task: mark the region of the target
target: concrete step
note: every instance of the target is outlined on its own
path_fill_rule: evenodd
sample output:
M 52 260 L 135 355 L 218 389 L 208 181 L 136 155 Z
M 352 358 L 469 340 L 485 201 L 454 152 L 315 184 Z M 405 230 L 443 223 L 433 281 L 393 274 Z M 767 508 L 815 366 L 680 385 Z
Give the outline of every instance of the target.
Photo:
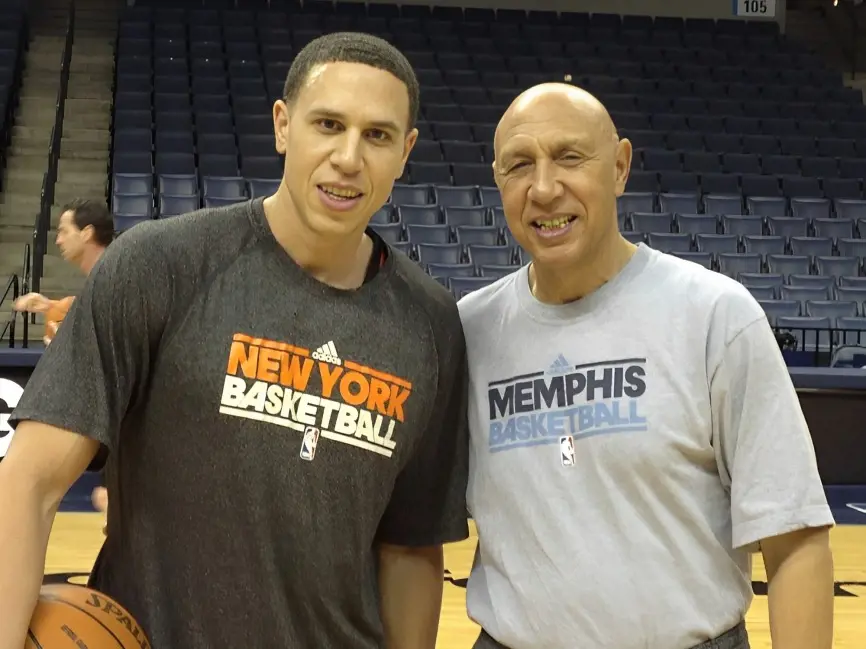
M 21 97 L 16 111 L 16 115 L 21 115 L 34 116 L 38 115 L 42 116 L 46 115 L 54 117 L 56 109 L 55 103 L 58 87 L 53 94 L 45 97 L 38 97 L 25 95 Z
M 7 157 L 6 164 L 6 171 L 21 170 L 29 170 L 39 168 L 47 164 L 47 149 L 37 155 L 29 155 L 21 156 L 11 155 Z
M 104 181 L 100 183 L 95 183 L 86 185 L 74 183 L 67 183 L 58 181 L 55 185 L 54 202 L 54 207 L 59 207 L 77 198 L 105 200 L 107 193 L 107 176 Z
M 72 83 L 69 84 L 67 92 L 67 100 L 72 99 L 92 99 L 110 102 L 113 98 L 111 82 L 109 78 L 106 82 L 102 83 L 90 82 L 81 85 Z
M 12 145 L 8 150 L 10 156 L 21 157 L 27 157 L 44 156 L 47 161 L 48 151 L 48 145 L 45 143 L 35 143 L 31 145 L 26 144 L 20 145 Z
M 0 264 L 13 264 L 17 269 L 19 273 L 24 262 L 23 261 L 24 245 L 19 242 L 10 242 L 8 243 L 0 242 Z
M 10 244 L 15 243 L 22 244 L 32 244 L 34 231 L 35 219 L 34 223 L 29 226 L 24 226 L 8 225 L 0 226 L 0 244 Z
M 62 59 L 63 47 L 56 48 L 52 47 L 36 51 L 32 50 L 28 52 L 24 61 L 25 65 L 25 70 L 29 73 L 36 71 L 42 71 L 47 72 L 53 69 L 59 74 L 59 65 Z
M 53 120 L 56 113 L 55 96 L 47 100 L 44 98 L 39 99 L 29 98 L 25 98 L 19 105 L 15 113 L 16 117 L 27 117 L 31 119 L 49 117 Z
M 30 39 L 28 46 L 28 54 L 43 54 L 47 52 L 62 52 L 65 46 L 65 34 L 61 36 L 48 33 L 39 33 L 37 26 L 34 26 L 33 35 Z
M 79 180 L 59 177 L 55 187 L 55 205 L 62 203 L 57 198 L 62 187 L 71 193 L 75 195 L 91 198 L 103 198 L 108 185 L 108 174 L 104 171 L 102 174 L 96 173 L 90 174 L 89 180 Z
M 13 139 L 17 137 L 26 138 L 42 138 L 50 135 L 52 129 L 54 125 L 53 123 L 47 127 L 27 127 L 16 124 L 13 126 L 12 133 Z
M 27 199 L 35 199 L 37 204 L 37 211 L 44 178 L 44 170 L 40 172 L 36 171 L 16 174 L 7 169 L 2 185 L 5 190 L 1 198 L 4 199 L 17 197 Z M 47 158 L 45 165 L 47 169 Z
M 8 192 L 12 190 L 25 192 L 42 190 L 42 177 L 48 169 L 48 154 L 27 156 L 11 156 L 6 165 L 4 186 Z M 39 189 L 35 189 L 38 184 Z
M 103 42 L 96 41 L 82 42 L 76 41 L 72 50 L 71 64 L 84 65 L 93 65 L 101 67 L 105 67 L 107 63 L 114 63 L 111 59 L 113 52 L 113 46 L 107 39 Z
M 110 75 L 114 69 L 114 61 L 110 60 L 90 63 L 77 62 L 72 59 L 70 66 L 70 73 L 83 73 L 97 75 Z
M 13 227 L 17 229 L 26 228 L 30 228 L 31 232 L 36 223 L 37 217 L 39 213 L 38 196 L 37 197 L 36 205 L 25 209 L 23 208 L 19 209 L 9 206 L 0 204 L 0 229 L 4 229 L 8 227 Z
M 61 143 L 61 159 L 90 160 L 103 160 L 106 164 L 111 154 L 107 143 L 71 140 L 67 138 L 62 138 Z
M 17 112 L 15 118 L 16 125 L 28 128 L 49 129 L 54 126 L 55 120 L 53 116 L 50 117 L 43 113 L 31 114 Z
M 106 160 L 92 159 L 75 160 L 71 159 L 64 159 L 61 151 L 61 156 L 58 162 L 58 178 L 65 177 L 75 174 L 90 174 L 100 173 L 107 174 L 107 169 Z
M 28 147 L 39 146 L 44 147 L 46 151 L 50 143 L 51 137 L 51 131 L 47 127 L 45 130 L 37 135 L 13 135 L 11 142 L 12 147 Z
M 56 98 L 60 85 L 59 73 L 54 80 L 48 77 L 44 78 L 32 78 L 22 85 L 19 91 L 19 97 L 22 101 L 28 98 L 38 98 L 43 101 L 46 98 Z
M 60 79 L 59 58 L 51 70 L 40 70 L 32 71 L 23 75 L 21 88 L 24 90 L 31 87 L 52 86 L 56 88 L 59 87 Z
M 86 142 L 90 142 L 102 144 L 109 147 L 111 140 L 111 135 L 109 130 L 105 129 L 79 129 L 71 127 L 68 124 L 64 123 L 62 135 L 63 139 L 73 140 L 80 143 Z
M 67 97 L 64 106 L 64 115 L 69 116 L 98 114 L 110 117 L 112 108 L 112 102 L 104 100 L 84 98 L 73 98 Z
M 34 88 L 51 87 L 55 88 L 55 94 L 60 82 L 59 60 L 55 64 L 53 70 L 42 70 L 36 71 L 23 75 L 21 89 L 25 90 L 32 87 Z
M 49 290 L 60 292 L 66 290 L 75 290 L 76 284 L 79 288 L 83 282 L 70 281 L 72 273 L 79 274 L 77 270 L 61 258 L 44 255 L 44 261 L 41 293 L 46 280 L 52 279 L 48 283 Z M 0 284 L 13 273 L 22 274 L 24 252 L 22 244 L 15 244 L 16 252 L 8 257 L 0 257 Z
M 100 169 L 88 172 L 80 171 L 58 171 L 57 184 L 81 186 L 80 185 L 92 186 L 97 185 L 102 185 L 106 182 L 108 174 L 107 166 L 102 162 Z M 72 163 L 72 169 L 79 161 L 67 160 L 61 160 L 61 162 Z M 81 161 L 82 162 L 93 162 L 91 161 Z
M 71 128 L 80 129 L 92 129 L 101 130 L 108 129 L 110 122 L 110 114 L 73 114 L 68 117 L 64 116 L 64 125 L 68 123 Z
M 92 85 L 96 85 L 113 84 L 113 77 L 114 73 L 113 69 L 98 73 L 74 71 L 70 70 L 70 84 L 83 85 L 83 86 Z
M 40 208 L 40 198 L 39 194 L 31 194 L 26 192 L 22 192 L 13 187 L 13 188 L 6 187 L 6 191 L 0 195 L 0 214 L 4 214 L 4 210 L 14 212 L 28 211 L 37 212 Z

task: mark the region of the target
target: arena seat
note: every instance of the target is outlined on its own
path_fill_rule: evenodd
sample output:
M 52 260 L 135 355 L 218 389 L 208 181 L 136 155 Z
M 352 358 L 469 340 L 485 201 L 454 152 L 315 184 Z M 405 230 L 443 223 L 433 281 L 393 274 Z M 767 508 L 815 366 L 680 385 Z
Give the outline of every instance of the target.
M 569 76 L 605 102 L 621 135 L 631 140 L 635 150 L 633 170 L 617 210 L 624 235 L 741 280 L 773 316 L 790 328 L 841 323 L 862 328 L 866 318 L 864 259 L 866 255 L 866 111 L 860 93 L 843 85 L 841 75 L 779 34 L 777 23 L 466 8 L 316 2 L 302 7 L 290 0 L 271 1 L 271 11 L 186 8 L 154 2 L 125 9 L 118 31 L 111 195 L 123 227 L 145 218 L 164 218 L 191 208 L 266 195 L 278 186 L 282 163 L 274 150 L 270 111 L 294 54 L 315 36 L 344 28 L 382 35 L 399 47 L 415 66 L 421 86 L 420 139 L 388 203 L 373 219 L 373 226 L 459 296 L 504 275 L 526 259 L 507 229 L 491 170 L 494 125 L 511 100 L 528 85 Z

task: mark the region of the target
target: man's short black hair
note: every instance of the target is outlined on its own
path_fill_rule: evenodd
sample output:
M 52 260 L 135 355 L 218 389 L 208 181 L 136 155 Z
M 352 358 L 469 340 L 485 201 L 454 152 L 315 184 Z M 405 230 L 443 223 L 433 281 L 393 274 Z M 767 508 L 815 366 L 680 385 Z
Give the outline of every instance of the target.
M 418 115 L 420 100 L 420 93 L 418 81 L 412 66 L 402 53 L 385 40 L 368 34 L 355 32 L 336 32 L 319 37 L 310 42 L 297 54 L 287 75 L 284 87 L 283 98 L 288 104 L 296 100 L 301 88 L 314 67 L 327 63 L 336 62 L 357 63 L 367 65 L 390 73 L 406 84 L 409 100 L 409 129 L 414 128 Z
M 107 206 L 106 202 L 89 199 L 75 199 L 63 206 L 61 213 L 71 212 L 74 224 L 81 230 L 87 227 L 92 226 L 96 243 L 106 248 L 114 239 L 114 219 Z

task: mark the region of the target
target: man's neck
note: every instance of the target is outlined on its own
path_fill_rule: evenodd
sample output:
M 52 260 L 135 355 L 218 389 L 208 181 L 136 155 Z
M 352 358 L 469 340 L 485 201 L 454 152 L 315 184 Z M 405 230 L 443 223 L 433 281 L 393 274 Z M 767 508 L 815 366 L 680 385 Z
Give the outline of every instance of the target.
M 85 275 L 88 275 L 102 255 L 105 249 L 104 247 L 95 247 L 86 250 L 82 255 L 79 265 L 80 268 Z
M 373 241 L 362 231 L 338 238 L 322 236 L 305 228 L 298 218 L 290 197 L 281 192 L 264 200 L 264 206 L 266 219 L 276 240 L 296 264 L 318 281 L 338 289 L 349 290 L 356 289 L 363 284 L 373 247 Z
M 592 293 L 616 276 L 628 264 L 638 247 L 627 241 L 618 232 L 610 238 L 607 245 L 603 246 L 588 259 L 573 267 L 544 267 L 532 262 L 529 268 L 529 279 L 531 292 L 540 302 L 548 304 L 566 304 L 580 299 Z

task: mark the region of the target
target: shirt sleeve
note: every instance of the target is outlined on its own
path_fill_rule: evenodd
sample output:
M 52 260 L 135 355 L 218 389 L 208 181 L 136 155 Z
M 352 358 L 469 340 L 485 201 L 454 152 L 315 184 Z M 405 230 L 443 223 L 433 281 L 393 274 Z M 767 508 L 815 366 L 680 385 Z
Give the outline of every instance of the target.
M 468 519 L 466 503 L 469 452 L 467 407 L 468 381 L 465 340 L 458 321 L 458 330 L 447 354 L 441 359 L 437 399 L 427 428 L 407 465 L 398 477 L 388 506 L 380 523 L 378 538 L 381 542 L 406 546 L 436 545 L 468 539 Z
M 806 528 L 834 525 L 818 469 L 812 439 L 788 370 L 767 320 L 760 318 L 743 328 L 727 345 L 710 382 L 714 438 L 719 474 L 730 493 L 732 522 L 733 547 L 757 550 L 762 539 Z
M 89 275 L 80 296 L 74 300 L 53 341 L 45 350 L 26 386 L 23 394 L 9 421 L 14 426 L 25 420 L 37 421 L 96 439 L 110 451 L 116 446 L 118 433 L 127 414 L 142 398 L 156 354 L 156 346 L 166 321 L 171 301 L 171 272 L 158 247 L 152 244 L 151 228 L 144 224 L 125 233 L 108 247 Z

